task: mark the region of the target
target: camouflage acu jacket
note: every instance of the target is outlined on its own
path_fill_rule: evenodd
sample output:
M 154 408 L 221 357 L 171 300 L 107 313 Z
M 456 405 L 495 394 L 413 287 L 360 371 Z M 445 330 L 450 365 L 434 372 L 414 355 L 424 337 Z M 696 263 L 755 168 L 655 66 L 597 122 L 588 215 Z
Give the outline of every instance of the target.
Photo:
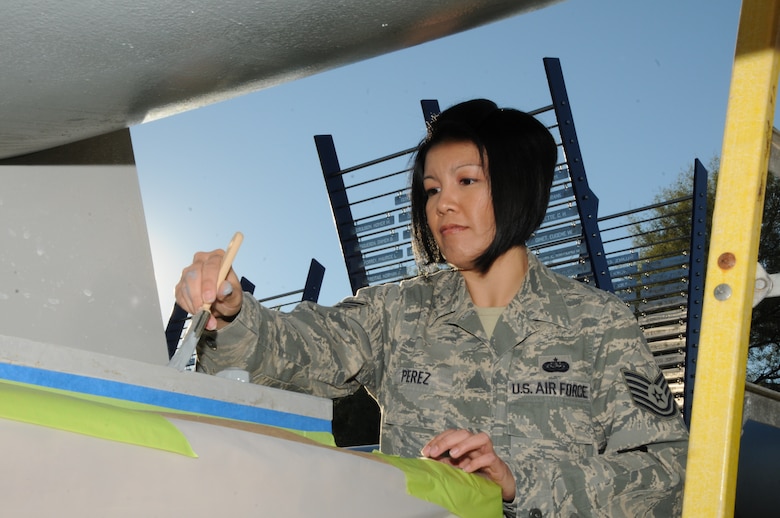
M 445 271 L 393 285 L 370 287 L 330 308 L 304 302 L 288 314 L 265 309 L 247 294 L 240 315 L 200 351 L 201 370 L 213 373 L 232 365 L 250 370 L 253 382 L 328 397 L 344 396 L 364 384 L 377 399 L 382 410 L 380 450 L 391 455 L 416 456 L 431 437 L 449 428 L 462 428 L 490 433 L 498 455 L 508 463 L 517 481 L 517 499 L 505 508 L 509 515 L 537 517 L 545 516 L 668 517 L 680 514 L 688 435 L 672 396 L 632 315 L 617 297 L 550 272 L 530 253 L 529 271 L 523 286 L 499 319 L 491 339 L 487 338 L 460 273 Z

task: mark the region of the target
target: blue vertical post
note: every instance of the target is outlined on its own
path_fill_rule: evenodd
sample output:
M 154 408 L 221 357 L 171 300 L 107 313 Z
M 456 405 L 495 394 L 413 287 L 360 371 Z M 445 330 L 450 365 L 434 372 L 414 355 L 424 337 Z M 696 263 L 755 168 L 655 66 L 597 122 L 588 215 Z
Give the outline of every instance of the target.
M 256 290 L 256 285 L 247 279 L 247 278 L 242 276 L 240 280 L 240 284 L 243 292 L 248 292 L 246 293 L 254 294 L 255 288 Z
M 573 117 L 564 81 L 560 61 L 556 58 L 544 58 L 544 64 L 562 143 L 577 204 L 590 263 L 596 286 L 606 291 L 614 291 L 598 224 L 598 199 L 589 187 L 574 124 Z
M 174 303 L 174 304 L 165 332 L 168 355 L 168 359 L 172 358 L 176 351 L 181 338 L 185 323 L 188 318 L 188 312 L 179 306 L 178 303 Z
M 328 135 L 315 135 L 314 138 L 330 202 L 331 207 L 347 269 L 348 276 L 353 294 L 359 289 L 368 285 L 367 275 L 358 244 L 355 228 L 355 224 L 342 175 L 332 136 Z
M 686 338 L 683 415 L 686 425 L 690 427 L 691 412 L 693 400 L 693 394 L 701 324 L 704 292 L 704 283 L 706 264 L 706 226 L 708 201 L 707 194 L 708 172 L 697 158 L 694 165 L 694 179 L 692 203 L 692 219 L 689 264 L 689 276 Z
M 314 259 L 312 259 L 303 292 L 302 301 L 318 302 L 318 300 L 325 272 L 325 267 L 320 263 Z
M 426 124 L 430 124 L 435 116 L 440 113 L 440 106 L 437 100 L 422 100 L 420 101 L 424 119 Z

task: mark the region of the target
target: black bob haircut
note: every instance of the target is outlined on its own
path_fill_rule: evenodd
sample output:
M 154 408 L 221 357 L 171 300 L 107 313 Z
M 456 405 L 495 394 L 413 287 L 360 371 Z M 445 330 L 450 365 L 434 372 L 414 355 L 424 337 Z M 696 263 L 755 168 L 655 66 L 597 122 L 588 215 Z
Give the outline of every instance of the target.
M 523 246 L 533 233 L 541 224 L 547 210 L 554 171 L 557 161 L 557 145 L 549 130 L 533 116 L 519 110 L 498 108 L 494 102 L 482 98 L 455 105 L 440 113 L 428 126 L 427 135 L 418 146 L 413 162 L 411 190 L 412 236 L 417 259 L 422 266 L 445 262 L 428 224 L 426 212 L 427 195 L 423 185 L 424 170 L 427 154 L 436 145 L 443 142 L 471 142 L 479 149 L 489 182 L 496 227 L 496 232 L 493 241 L 475 261 L 474 267 L 481 273 L 487 272 L 497 258 L 514 246 Z

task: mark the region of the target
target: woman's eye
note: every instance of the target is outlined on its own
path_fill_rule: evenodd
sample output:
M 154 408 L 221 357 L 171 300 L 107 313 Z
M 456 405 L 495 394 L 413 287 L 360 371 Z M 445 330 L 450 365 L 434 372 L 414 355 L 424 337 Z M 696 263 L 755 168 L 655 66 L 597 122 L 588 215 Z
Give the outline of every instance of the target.
M 466 185 L 471 185 L 477 182 L 478 181 L 474 178 L 464 178 L 460 180 L 461 184 Z
M 436 194 L 440 191 L 440 188 L 436 187 L 432 188 L 429 188 L 425 190 L 427 197 L 430 197 Z

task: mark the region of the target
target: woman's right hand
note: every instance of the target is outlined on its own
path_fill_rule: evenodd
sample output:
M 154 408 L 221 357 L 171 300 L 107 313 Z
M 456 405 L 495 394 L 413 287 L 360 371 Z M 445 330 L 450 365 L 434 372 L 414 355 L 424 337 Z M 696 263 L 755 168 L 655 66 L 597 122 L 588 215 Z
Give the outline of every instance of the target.
M 190 314 L 194 314 L 206 304 L 211 304 L 211 316 L 206 326 L 209 330 L 219 329 L 228 323 L 240 311 L 242 303 L 242 291 L 238 277 L 231 267 L 225 281 L 219 283 L 217 278 L 225 251 L 220 249 L 209 252 L 199 252 L 195 254 L 191 265 L 183 269 L 181 278 L 175 288 L 176 303 Z

